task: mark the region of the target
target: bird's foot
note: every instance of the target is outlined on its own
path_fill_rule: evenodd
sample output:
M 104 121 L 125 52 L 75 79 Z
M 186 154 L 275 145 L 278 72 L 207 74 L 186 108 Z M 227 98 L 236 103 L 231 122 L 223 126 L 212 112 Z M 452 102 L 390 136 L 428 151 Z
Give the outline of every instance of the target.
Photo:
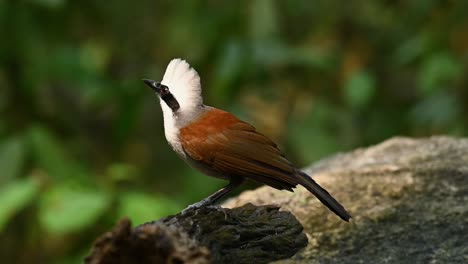
M 181 214 L 185 214 L 191 211 L 193 211 L 203 207 L 215 209 L 217 209 L 221 208 L 221 207 L 217 205 L 213 205 L 211 200 L 207 199 L 204 199 L 196 203 L 190 205 L 186 208 L 181 211 Z
M 189 212 L 192 211 L 199 209 L 203 207 L 217 207 L 219 206 L 211 205 L 211 200 L 208 199 L 204 199 L 196 203 L 190 205 L 186 208 L 180 213 L 185 214 Z

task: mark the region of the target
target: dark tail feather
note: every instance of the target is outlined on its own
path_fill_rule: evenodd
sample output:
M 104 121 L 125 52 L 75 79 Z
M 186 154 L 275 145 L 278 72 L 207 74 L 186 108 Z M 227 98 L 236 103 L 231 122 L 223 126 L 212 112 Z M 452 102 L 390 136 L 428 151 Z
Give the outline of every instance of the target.
M 341 204 L 337 201 L 323 188 L 319 185 L 308 175 L 301 171 L 298 171 L 298 175 L 302 180 L 301 186 L 302 185 L 318 198 L 321 202 L 342 219 L 348 222 L 351 216 Z

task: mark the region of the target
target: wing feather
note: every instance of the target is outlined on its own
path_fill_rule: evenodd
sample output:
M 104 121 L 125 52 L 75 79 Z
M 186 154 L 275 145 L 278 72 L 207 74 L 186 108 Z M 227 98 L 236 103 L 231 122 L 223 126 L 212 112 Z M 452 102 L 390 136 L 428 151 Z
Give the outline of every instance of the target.
M 206 131 L 200 132 L 200 127 L 197 128 L 198 135 L 190 137 L 190 133 L 186 131 L 181 135 L 185 138 L 182 141 L 184 150 L 191 158 L 203 163 L 223 175 L 230 176 L 242 176 L 258 182 L 266 184 L 278 189 L 292 190 L 298 183 L 298 179 L 295 168 L 281 153 L 274 142 L 260 133 L 256 132 L 255 128 L 248 124 L 237 119 L 216 131 L 210 131 L 206 126 Z

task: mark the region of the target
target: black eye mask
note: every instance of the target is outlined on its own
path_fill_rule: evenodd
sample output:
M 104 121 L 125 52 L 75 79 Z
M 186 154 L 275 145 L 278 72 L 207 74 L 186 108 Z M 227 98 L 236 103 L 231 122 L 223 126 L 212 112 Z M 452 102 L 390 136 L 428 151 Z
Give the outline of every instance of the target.
M 160 90 L 159 95 L 164 102 L 170 107 L 173 112 L 176 112 L 180 107 L 180 106 L 178 102 L 170 91 L 168 87 L 162 84 L 160 84 Z

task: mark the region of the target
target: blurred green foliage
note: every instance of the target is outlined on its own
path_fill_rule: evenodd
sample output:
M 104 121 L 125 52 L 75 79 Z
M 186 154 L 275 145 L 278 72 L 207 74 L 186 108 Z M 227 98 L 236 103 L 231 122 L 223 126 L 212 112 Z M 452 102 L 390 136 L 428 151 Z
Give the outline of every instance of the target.
M 299 165 L 305 165 L 326 155 L 376 143 L 394 135 L 423 136 L 446 134 L 464 136 L 468 134 L 468 1 L 345 1 L 313 0 L 275 1 L 263 0 L 241 1 L 118 1 L 18 0 L 0 2 L 0 160 L 0 260 L 10 259 L 16 263 L 80 262 L 96 236 L 107 230 L 121 217 L 128 216 L 137 224 L 173 213 L 213 192 L 226 183 L 203 176 L 184 165 L 167 145 L 164 137 L 161 112 L 156 98 L 140 80 L 145 77 L 160 79 L 170 58 L 179 57 L 187 59 L 201 75 L 206 103 L 226 109 L 255 124 L 259 130 L 275 139 L 289 157 Z

